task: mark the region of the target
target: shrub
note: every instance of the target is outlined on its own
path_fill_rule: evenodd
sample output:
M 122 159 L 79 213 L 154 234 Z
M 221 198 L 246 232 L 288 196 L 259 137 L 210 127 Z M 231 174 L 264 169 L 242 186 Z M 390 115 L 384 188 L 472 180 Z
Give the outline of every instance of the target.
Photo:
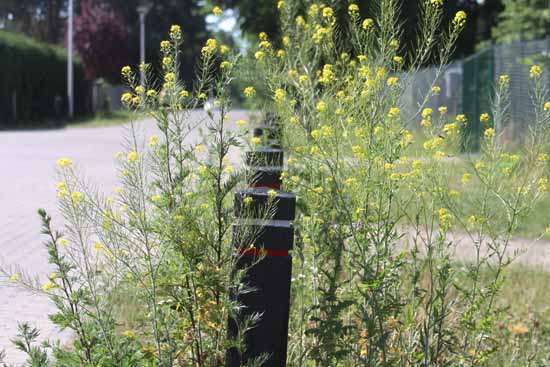
M 48 118 L 64 116 L 67 109 L 67 62 L 66 51 L 61 48 L 36 41 L 27 37 L 6 32 L 0 30 L 0 78 L 2 82 L 0 86 L 0 128 L 26 125 L 31 121 L 36 121 Z M 84 76 L 83 66 L 79 60 L 75 60 L 75 114 L 83 114 L 88 89 Z M 15 90 L 17 97 L 17 121 L 13 121 L 12 96 Z M 59 101 L 56 108 L 56 97 Z
M 360 19 L 358 5 L 336 4 L 334 8 L 312 0 L 304 11 L 297 0 L 278 1 L 283 30 L 281 50 L 276 48 L 265 32 L 259 35 L 260 42 L 251 49 L 257 67 L 251 75 L 265 75 L 265 80 L 252 80 L 258 91 L 267 89 L 267 97 L 256 103 L 280 116 L 285 147 L 291 154 L 286 175 L 288 187 L 298 193 L 302 214 L 294 222 L 301 236 L 295 257 L 289 365 L 328 366 L 487 366 L 504 345 L 495 337 L 500 311 L 495 305 L 505 271 L 512 259 L 505 252 L 521 218 L 529 214 L 533 204 L 548 190 L 548 128 L 550 108 L 544 111 L 545 97 L 538 67 L 531 69 L 534 107 L 538 117 L 533 123 L 529 143 L 522 152 L 511 152 L 497 140 L 507 120 L 508 78 L 504 75 L 496 89 L 493 109 L 481 117 L 484 132 L 480 155 L 460 156 L 460 136 L 468 120 L 462 114 L 451 120 L 444 107 L 435 111 L 424 106 L 439 90 L 436 76 L 430 89 L 424 91 L 425 99 L 414 115 L 405 115 L 400 108 L 400 99 L 410 76 L 428 59 L 446 63 L 466 22 L 466 13 L 458 12 L 449 24 L 442 24 L 443 1 L 421 1 L 415 53 L 401 54 L 400 35 L 407 30 L 401 29 L 398 15 L 399 1 L 379 0 L 374 19 Z M 471 244 L 469 262 L 458 262 L 453 254 L 465 241 Z M 411 156 L 413 139 L 425 135 L 421 156 Z M 348 12 L 348 25 L 336 24 L 334 15 Z M 452 159 L 464 162 L 457 181 Z M 350 41 L 339 39 L 342 26 L 351 31 Z

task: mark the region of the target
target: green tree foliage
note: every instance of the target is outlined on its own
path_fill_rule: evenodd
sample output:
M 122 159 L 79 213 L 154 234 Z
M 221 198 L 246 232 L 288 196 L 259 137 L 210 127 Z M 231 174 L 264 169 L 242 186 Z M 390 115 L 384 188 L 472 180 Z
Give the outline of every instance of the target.
M 550 0 L 504 0 L 504 11 L 500 14 L 498 26 L 493 28 L 493 38 L 500 43 L 508 43 L 520 40 L 531 40 L 543 38 L 550 36 Z
M 180 75 L 184 81 L 189 82 L 193 77 L 192 66 L 198 58 L 201 46 L 207 38 L 206 25 L 200 0 L 150 0 L 152 7 L 146 19 L 146 49 L 147 61 L 156 64 L 155 69 L 160 69 L 159 58 L 159 45 L 167 31 L 172 24 L 182 24 L 182 39 L 184 46 L 179 58 L 180 66 Z M 67 0 L 0 0 L 0 28 L 19 33 L 51 43 L 64 44 L 67 12 Z M 127 56 L 137 64 L 139 59 L 139 16 L 136 9 L 142 0 L 94 0 L 90 3 L 95 6 L 108 6 L 121 17 L 120 22 L 126 25 L 128 37 L 124 40 Z M 75 10 L 77 17 L 82 11 L 82 1 L 75 1 Z M 92 75 L 107 77 L 113 73 L 108 72 L 104 75 Z M 87 64 L 85 55 L 82 55 L 83 61 Z
M 62 42 L 65 30 L 65 16 L 63 12 L 66 8 L 67 4 L 67 0 L 2 0 L 0 3 L 0 22 L 5 29 L 21 33 L 44 42 L 53 43 L 57 43 Z
M 16 116 L 19 127 L 24 122 L 58 116 L 66 112 L 66 51 L 62 48 L 39 42 L 25 36 L 13 34 L 9 32 L 0 31 L 0 128 L 12 125 Z M 85 108 L 85 90 L 84 71 L 81 63 L 78 59 L 75 63 L 75 83 L 76 97 L 75 106 L 77 114 L 82 113 Z M 16 102 L 17 111 L 15 115 L 13 110 L 14 98 Z

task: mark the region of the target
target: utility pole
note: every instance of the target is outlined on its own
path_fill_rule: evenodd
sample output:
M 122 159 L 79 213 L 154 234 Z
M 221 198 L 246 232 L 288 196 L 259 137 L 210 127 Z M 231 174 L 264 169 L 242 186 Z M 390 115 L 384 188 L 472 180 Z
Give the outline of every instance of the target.
M 67 86 L 68 108 L 68 117 L 72 119 L 74 116 L 74 80 L 73 51 L 73 12 L 74 14 L 73 0 L 69 0 L 68 7 L 68 41 L 67 72 Z
M 140 29 L 140 64 L 145 63 L 145 19 L 147 15 L 151 8 L 151 4 L 147 3 L 142 3 L 137 7 L 137 11 L 139 15 Z M 140 73 L 140 84 L 143 85 L 145 84 L 145 75 L 142 70 Z

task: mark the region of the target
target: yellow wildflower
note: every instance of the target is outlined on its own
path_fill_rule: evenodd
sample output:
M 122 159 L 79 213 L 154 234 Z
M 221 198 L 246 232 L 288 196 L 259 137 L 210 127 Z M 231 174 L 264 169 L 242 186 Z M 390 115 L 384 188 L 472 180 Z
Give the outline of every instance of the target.
M 494 137 L 495 135 L 495 130 L 493 128 L 489 128 L 484 131 L 484 136 L 489 139 Z
M 441 87 L 436 85 L 431 88 L 431 92 L 436 95 L 438 95 L 441 91 Z
M 76 191 L 72 193 L 71 194 L 71 199 L 73 202 L 73 203 L 77 204 L 81 203 L 84 197 L 84 195 L 80 192 Z
M 389 87 L 393 87 L 398 85 L 399 78 L 397 77 L 391 77 L 387 79 L 387 84 Z
M 56 288 L 56 284 L 55 284 L 50 281 L 46 282 L 42 287 L 43 291 L 47 292 L 52 289 L 55 288 Z
M 101 242 L 96 242 L 93 244 L 93 248 L 97 251 L 102 251 L 106 248 L 105 247 Z
M 257 145 L 261 143 L 262 141 L 263 140 L 259 137 L 252 137 L 250 140 L 251 143 Z
M 277 3 L 277 9 L 282 10 L 280 9 L 284 8 L 285 2 L 283 0 L 279 0 Z
M 319 101 L 316 106 L 316 108 L 319 112 L 323 112 L 326 111 L 327 107 L 326 103 L 323 101 Z
M 228 52 L 229 52 L 230 48 L 227 45 L 223 44 L 222 44 L 219 49 L 220 54 L 222 54 L 222 55 Z
M 212 54 L 216 51 L 217 47 L 217 41 L 214 39 L 211 38 L 207 40 L 205 46 L 203 46 L 201 50 L 201 54 L 204 56 L 208 56 Z
M 499 84 L 503 86 L 507 86 L 509 84 L 510 80 L 509 76 L 505 74 L 499 77 Z
M 433 111 L 431 108 L 424 108 L 421 114 L 423 118 L 428 118 L 432 115 Z
M 393 59 L 394 63 L 398 64 L 402 64 L 403 62 L 403 57 L 399 56 L 394 56 Z
M 356 15 L 359 11 L 359 6 L 356 4 L 350 4 L 348 7 L 348 13 L 351 15 Z
M 453 20 L 453 24 L 455 27 L 462 28 L 466 23 L 467 16 L 466 12 L 462 11 L 458 11 L 455 15 L 455 16 Z
M 257 60 L 261 60 L 265 57 L 265 53 L 262 51 L 257 51 L 254 55 Z
M 172 25 L 170 29 L 170 33 L 169 34 L 171 39 L 176 40 L 180 39 L 181 37 L 181 27 L 178 25 Z
M 250 86 L 249 86 L 245 88 L 244 89 L 244 95 L 247 97 L 251 97 L 255 95 L 256 91 L 254 87 Z
M 137 86 L 135 89 L 136 93 L 139 94 L 143 94 L 145 92 L 145 88 L 144 87 L 140 85 L 141 86 Z
M 368 30 L 372 27 L 374 23 L 373 19 L 369 18 L 366 18 L 362 23 L 362 27 L 364 30 Z
M 456 121 L 462 123 L 466 122 L 467 121 L 467 117 L 463 114 L 460 114 L 456 116 Z
M 546 111 L 550 111 L 550 101 L 549 101 L 545 103 L 543 107 L 543 110 Z
M 131 93 L 127 92 L 125 93 L 123 93 L 121 97 L 121 102 L 127 104 L 131 103 L 133 96 Z
M 151 147 L 153 147 L 157 145 L 158 143 L 158 137 L 156 136 L 152 136 L 150 137 L 149 138 L 148 145 Z
M 440 106 L 438 109 L 438 110 L 441 115 L 445 115 L 448 111 L 448 108 L 445 106 Z
M 388 114 L 388 117 L 393 118 L 395 118 L 399 116 L 401 111 L 400 110 L 398 107 L 391 107 Z
M 286 97 L 286 92 L 282 89 L 279 88 L 275 90 L 274 97 L 274 101 L 279 104 L 283 103 L 285 101 Z
M 132 151 L 128 153 L 127 157 L 127 161 L 130 163 L 137 161 L 139 159 L 139 155 L 136 151 Z
M 219 6 L 215 6 L 212 10 L 212 13 L 216 16 L 222 15 L 223 11 Z
M 326 18 L 330 18 L 334 16 L 334 14 L 333 9 L 329 7 L 325 7 L 322 11 L 322 16 Z
M 121 74 L 126 78 L 128 78 L 130 75 L 132 71 L 130 66 L 123 66 L 121 70 Z
M 540 77 L 542 73 L 542 70 L 540 66 L 538 65 L 533 65 L 530 69 L 529 73 L 530 77 L 531 78 L 535 79 Z
M 316 187 L 312 189 L 312 191 L 318 194 L 322 194 L 324 191 L 323 187 Z
M 18 281 L 19 277 L 19 275 L 18 274 L 14 274 L 10 276 L 10 281 L 14 282 Z
M 187 98 L 189 96 L 189 92 L 186 90 L 182 90 L 179 92 L 179 96 L 182 98 Z
M 490 117 L 491 116 L 487 113 L 482 113 L 479 118 L 480 122 L 484 123 L 489 121 Z
M 228 69 L 233 65 L 228 61 L 222 61 L 220 64 L 220 69 L 223 70 Z

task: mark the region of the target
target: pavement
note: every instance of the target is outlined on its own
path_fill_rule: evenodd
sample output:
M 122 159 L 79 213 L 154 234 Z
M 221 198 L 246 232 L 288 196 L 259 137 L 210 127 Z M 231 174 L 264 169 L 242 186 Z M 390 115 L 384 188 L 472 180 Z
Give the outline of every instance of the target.
M 44 280 L 51 271 L 44 245 L 44 236 L 40 234 L 41 228 L 37 208 L 45 208 L 52 216 L 54 226 L 60 228 L 63 224 L 57 207 L 56 192 L 55 161 L 63 156 L 72 159 L 77 168 L 106 193 L 112 192 L 117 185 L 115 166 L 115 153 L 123 149 L 124 137 L 128 134 L 129 124 L 116 126 L 95 128 L 68 128 L 56 130 L 30 131 L 14 131 L 0 132 L 0 264 L 7 266 L 17 265 Z M 67 338 L 67 334 L 61 334 L 49 320 L 47 316 L 55 311 L 48 299 L 42 295 L 30 294 L 23 290 L 15 287 L 8 281 L 0 281 L 0 351 L 5 349 L 7 355 L 6 362 L 11 365 L 22 366 L 25 360 L 24 355 L 13 347 L 10 341 L 16 334 L 18 322 L 28 322 L 41 330 L 40 339 L 57 339 L 60 334 L 62 340 Z M 153 120 L 145 120 L 134 123 L 139 135 L 145 142 L 148 137 L 159 133 Z M 234 127 L 234 121 L 247 117 L 246 112 L 238 110 L 229 114 L 230 128 Z M 190 119 L 205 117 L 203 111 L 193 111 Z M 191 134 L 189 141 L 198 139 L 198 134 Z M 237 153 L 233 153 L 232 161 L 236 159 Z

